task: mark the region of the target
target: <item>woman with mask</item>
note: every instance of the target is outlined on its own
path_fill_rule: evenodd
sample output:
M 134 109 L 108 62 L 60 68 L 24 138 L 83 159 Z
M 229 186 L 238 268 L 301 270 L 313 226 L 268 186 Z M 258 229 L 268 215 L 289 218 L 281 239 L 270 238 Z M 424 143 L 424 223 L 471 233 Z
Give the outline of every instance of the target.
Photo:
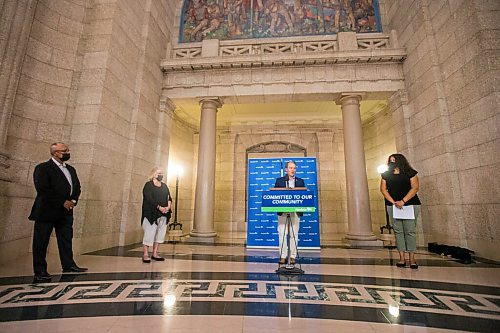
M 399 254 L 399 260 L 396 264 L 397 267 L 404 267 L 408 266 L 413 269 L 419 268 L 415 260 L 416 242 L 416 221 L 420 211 L 420 207 L 421 203 L 417 194 L 419 187 L 419 180 L 416 172 L 410 165 L 406 158 L 401 154 L 391 154 L 388 159 L 388 170 L 382 174 L 380 190 L 385 199 L 387 212 L 393 225 L 396 239 L 396 244 Z M 414 214 L 414 219 L 401 219 L 393 217 L 393 209 L 402 209 L 403 206 L 413 206 Z M 408 259 L 405 258 L 405 253 L 408 253 Z
M 160 168 L 156 167 L 151 171 L 150 180 L 144 185 L 143 192 L 142 214 L 141 221 L 144 232 L 143 243 L 143 255 L 142 262 L 149 263 L 152 259 L 156 261 L 164 261 L 165 259 L 159 256 L 158 251 L 159 243 L 164 243 L 168 220 L 168 215 L 170 215 L 172 201 L 169 190 L 166 184 L 161 181 L 164 179 L 164 174 Z M 149 248 L 151 245 L 153 248 L 152 256 L 149 258 Z

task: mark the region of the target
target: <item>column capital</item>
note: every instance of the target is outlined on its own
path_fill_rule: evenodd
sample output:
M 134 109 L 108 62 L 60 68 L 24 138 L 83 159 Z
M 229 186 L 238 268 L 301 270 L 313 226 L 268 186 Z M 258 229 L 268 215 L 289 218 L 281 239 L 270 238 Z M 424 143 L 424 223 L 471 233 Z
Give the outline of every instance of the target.
M 359 104 L 362 99 L 364 95 L 363 93 L 342 93 L 335 101 L 336 104 L 339 105 L 354 104 L 352 103 Z
M 202 108 L 207 104 L 212 105 L 217 109 L 222 107 L 223 103 L 223 99 L 219 97 L 201 97 L 197 99 L 199 99 L 199 103 Z
M 408 94 L 406 90 L 402 89 L 397 91 L 392 95 L 388 98 L 390 109 L 394 110 L 398 109 L 400 106 L 408 104 Z

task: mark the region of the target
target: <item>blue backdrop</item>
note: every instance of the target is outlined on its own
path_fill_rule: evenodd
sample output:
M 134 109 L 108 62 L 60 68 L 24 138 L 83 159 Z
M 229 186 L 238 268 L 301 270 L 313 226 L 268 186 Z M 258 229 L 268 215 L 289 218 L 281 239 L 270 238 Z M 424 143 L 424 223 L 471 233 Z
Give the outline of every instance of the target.
M 316 210 L 314 213 L 304 213 L 300 220 L 299 237 L 299 248 L 309 248 L 317 249 L 320 247 L 319 226 L 319 213 L 317 205 L 318 199 L 316 158 L 312 157 L 304 158 L 292 158 L 248 159 L 248 182 L 247 197 L 248 207 L 247 214 L 248 218 L 247 239 L 247 246 L 252 247 L 278 247 L 277 213 L 265 213 L 261 212 L 262 200 L 262 192 L 274 186 L 276 178 L 283 176 L 285 173 L 284 169 L 288 161 L 293 160 L 297 166 L 296 176 L 303 179 L 308 190 L 313 192 L 315 198 Z

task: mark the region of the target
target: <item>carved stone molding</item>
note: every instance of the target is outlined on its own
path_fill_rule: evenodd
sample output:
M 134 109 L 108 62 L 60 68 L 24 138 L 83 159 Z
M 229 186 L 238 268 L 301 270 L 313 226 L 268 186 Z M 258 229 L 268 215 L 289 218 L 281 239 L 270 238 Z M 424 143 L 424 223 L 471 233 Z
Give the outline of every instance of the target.
M 406 90 L 402 89 L 403 90 L 399 90 L 389 97 L 389 105 L 392 110 L 396 110 L 397 109 L 403 105 L 407 105 L 408 103 L 408 95 Z
M 253 146 L 247 149 L 247 153 L 303 153 L 306 157 L 306 148 L 302 147 L 298 145 L 287 142 L 279 141 L 271 141 L 269 142 L 261 143 Z
M 168 58 L 163 61 L 161 66 L 164 72 L 190 71 L 220 69 L 294 66 L 354 63 L 376 63 L 391 62 L 402 63 L 406 57 L 405 49 L 394 46 L 398 43 L 391 43 L 391 35 L 379 33 L 372 34 L 354 34 L 353 47 L 345 50 L 339 42 L 337 36 L 332 36 L 289 38 L 276 38 L 271 42 L 267 39 L 257 39 L 229 41 L 221 41 L 218 46 L 218 50 L 203 53 L 203 43 L 195 43 L 183 44 L 172 47 Z M 210 53 L 210 57 L 203 55 Z
M 172 100 L 167 97 L 162 96 L 160 100 L 160 112 L 163 112 L 167 114 L 171 119 L 172 117 L 173 119 L 176 107 Z

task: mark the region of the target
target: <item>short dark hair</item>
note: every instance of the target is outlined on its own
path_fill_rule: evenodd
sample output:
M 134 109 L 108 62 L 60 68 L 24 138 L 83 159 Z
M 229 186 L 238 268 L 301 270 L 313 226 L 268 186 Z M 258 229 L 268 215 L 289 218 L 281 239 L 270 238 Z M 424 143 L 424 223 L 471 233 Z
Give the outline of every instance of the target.
M 296 166 L 297 164 L 296 165 L 295 161 L 291 160 L 286 163 L 286 167 L 288 167 L 289 164 L 292 163 Z

